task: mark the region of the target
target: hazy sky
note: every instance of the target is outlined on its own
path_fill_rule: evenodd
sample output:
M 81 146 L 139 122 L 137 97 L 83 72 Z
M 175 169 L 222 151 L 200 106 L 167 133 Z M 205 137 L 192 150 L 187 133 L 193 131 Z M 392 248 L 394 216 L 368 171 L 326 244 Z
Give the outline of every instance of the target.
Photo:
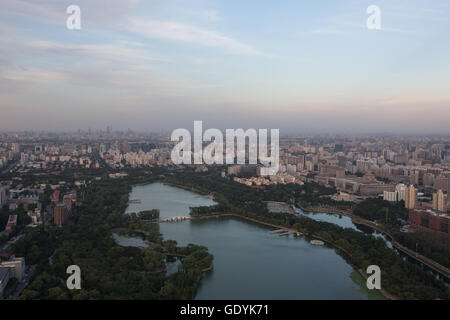
M 446 0 L 391 0 L 387 1 L 313 0 L 183 0 L 0 0 L 0 130 L 70 130 L 107 127 L 153 131 L 183 127 L 192 129 L 194 120 L 204 120 L 204 128 L 280 128 L 281 132 L 352 132 L 450 133 L 450 2 Z M 80 5 L 82 30 L 66 29 L 67 8 L 71 4 Z M 373 4 L 381 7 L 381 30 L 370 30 L 366 27 L 367 7 Z

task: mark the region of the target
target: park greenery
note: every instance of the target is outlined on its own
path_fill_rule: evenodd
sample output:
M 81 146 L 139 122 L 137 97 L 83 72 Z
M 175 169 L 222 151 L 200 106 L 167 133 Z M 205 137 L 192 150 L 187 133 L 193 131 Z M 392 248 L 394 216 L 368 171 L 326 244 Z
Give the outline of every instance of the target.
M 401 221 L 408 220 L 408 209 L 404 208 L 404 203 L 403 201 L 396 203 L 385 201 L 381 199 L 377 198 L 371 198 L 373 199 L 368 199 L 360 203 L 354 208 L 353 213 L 358 216 L 365 219 L 373 221 L 378 221 L 382 222 L 387 225 L 390 225 L 396 228 L 401 227 Z
M 163 241 L 157 224 L 152 224 L 144 221 L 160 212 L 148 211 L 132 215 L 125 214 L 129 194 L 134 183 L 146 183 L 158 180 L 158 175 L 135 174 L 118 182 L 104 176 L 88 185 L 85 190 L 86 198 L 82 206 L 74 211 L 68 223 L 62 227 L 47 225 L 30 230 L 14 245 L 14 251 L 17 256 L 24 256 L 28 265 L 37 264 L 37 270 L 31 282 L 18 299 L 75 299 L 192 299 L 195 295 L 203 270 L 211 266 L 213 257 L 205 247 L 193 245 L 183 248 L 177 247 L 176 242 Z M 145 249 L 119 246 L 112 237 L 112 233 L 118 229 L 142 233 L 148 245 Z M 82 272 L 82 289 L 70 291 L 66 286 L 66 270 L 69 265 L 78 265 Z M 182 263 L 178 272 L 166 277 L 166 262 L 167 254 L 179 255 Z

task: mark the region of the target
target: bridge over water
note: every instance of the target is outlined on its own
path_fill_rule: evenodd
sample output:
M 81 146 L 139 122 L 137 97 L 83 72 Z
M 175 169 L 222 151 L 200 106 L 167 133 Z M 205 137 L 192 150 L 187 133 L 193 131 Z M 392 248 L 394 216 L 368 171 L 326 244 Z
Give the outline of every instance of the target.
M 189 216 L 173 216 L 166 218 L 158 220 L 161 222 L 179 222 L 187 220 L 191 220 L 192 218 Z

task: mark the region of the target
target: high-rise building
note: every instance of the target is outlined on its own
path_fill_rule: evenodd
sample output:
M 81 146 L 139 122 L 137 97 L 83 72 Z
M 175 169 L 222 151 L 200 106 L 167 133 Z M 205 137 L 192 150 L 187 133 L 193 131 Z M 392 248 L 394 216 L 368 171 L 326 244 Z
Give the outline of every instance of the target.
M 69 218 L 70 210 L 67 206 L 61 203 L 55 206 L 53 210 L 53 216 L 55 225 L 60 226 L 64 225 L 65 223 L 68 219 Z
M 310 161 L 306 161 L 306 165 L 305 163 L 306 169 L 308 171 L 314 171 L 314 164 Z
M 433 195 L 433 210 L 443 212 L 447 211 L 447 204 L 446 197 L 442 191 L 443 190 L 438 190 L 438 192 L 434 194 Z
M 15 153 L 19 153 L 20 151 L 20 147 L 19 143 L 13 143 L 11 147 L 12 151 Z
M 385 201 L 396 202 L 403 201 L 401 200 L 406 201 L 406 193 L 407 187 L 403 184 L 399 184 L 395 186 L 395 191 L 393 191 L 385 190 L 383 194 L 383 198 Z
M 406 194 L 407 188 L 405 184 L 398 184 L 397 186 L 396 184 L 397 200 L 398 201 L 406 201 Z
M 432 187 L 434 183 L 434 175 L 431 173 L 425 173 L 423 179 L 423 185 L 426 187 Z
M 432 199 L 432 208 L 433 210 L 437 210 L 438 204 L 438 193 L 434 193 Z M 441 191 L 440 189 L 439 191 Z
M 448 194 L 448 186 L 449 180 L 448 176 L 442 175 L 435 177 L 433 187 L 435 190 L 439 190 L 440 189 L 447 192 Z
M 407 188 L 406 192 L 405 203 L 405 207 L 408 209 L 414 209 L 415 207 L 417 190 L 412 184 Z
M 415 173 L 411 173 L 410 178 L 410 184 L 413 185 L 419 185 L 419 172 L 413 172 Z

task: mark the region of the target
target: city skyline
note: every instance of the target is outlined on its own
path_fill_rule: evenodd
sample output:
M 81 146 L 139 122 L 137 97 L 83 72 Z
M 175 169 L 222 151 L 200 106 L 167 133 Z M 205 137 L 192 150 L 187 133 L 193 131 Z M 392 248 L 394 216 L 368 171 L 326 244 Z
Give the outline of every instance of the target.
M 131 0 L 123 1 L 74 1 L 70 2 L 7 0 L 2 3 L 1 26 L 5 32 L 0 36 L 0 127 L 2 131 L 70 131 L 103 128 L 109 125 L 121 130 L 146 131 L 170 131 L 176 128 L 191 128 L 194 120 L 202 120 L 210 128 L 279 128 L 281 133 L 340 133 L 449 134 L 450 96 L 448 29 L 450 5 L 443 1 L 436 1 L 431 5 L 425 1 L 369 1 L 311 2 L 285 1 L 281 7 L 270 1 L 258 2 L 258 6 L 236 1 L 172 1 L 164 2 Z M 71 4 L 80 5 L 82 30 L 66 29 L 67 7 Z M 367 7 L 374 4 L 381 8 L 381 30 L 370 30 L 366 28 Z

